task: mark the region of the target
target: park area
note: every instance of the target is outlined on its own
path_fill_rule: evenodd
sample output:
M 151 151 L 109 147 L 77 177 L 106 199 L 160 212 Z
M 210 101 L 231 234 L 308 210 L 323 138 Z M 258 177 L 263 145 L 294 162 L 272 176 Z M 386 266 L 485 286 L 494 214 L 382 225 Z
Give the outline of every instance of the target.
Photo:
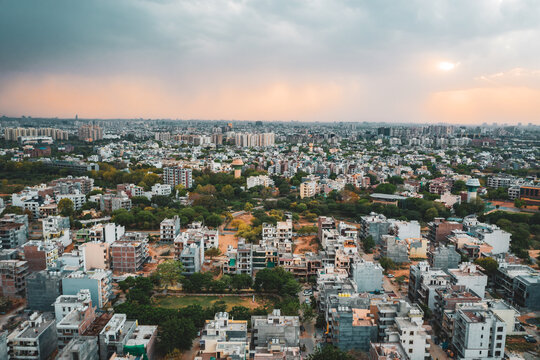
M 239 296 L 237 295 L 229 296 L 195 295 L 197 296 L 187 295 L 183 296 L 173 295 L 169 295 L 165 296 L 155 296 L 155 303 L 156 306 L 168 309 L 176 309 L 191 305 L 200 305 L 203 307 L 211 307 L 215 302 L 222 301 L 227 305 L 227 309 L 230 310 L 235 306 L 242 306 L 251 309 L 266 305 L 267 301 L 255 296 L 255 303 L 252 296 Z

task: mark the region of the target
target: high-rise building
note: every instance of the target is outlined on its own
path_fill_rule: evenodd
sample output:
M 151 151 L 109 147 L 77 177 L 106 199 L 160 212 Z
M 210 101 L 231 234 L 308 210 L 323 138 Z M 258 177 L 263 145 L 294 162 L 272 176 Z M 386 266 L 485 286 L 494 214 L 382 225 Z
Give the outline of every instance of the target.
M 178 167 L 169 167 L 163 169 L 163 183 L 173 186 L 182 185 L 187 189 L 191 188 L 193 184 L 192 175 L 192 170 L 188 168 Z
M 82 125 L 78 130 L 78 135 L 79 139 L 88 142 L 92 142 L 94 141 L 103 139 L 103 133 L 102 128 L 97 125 L 87 124 L 86 125 Z

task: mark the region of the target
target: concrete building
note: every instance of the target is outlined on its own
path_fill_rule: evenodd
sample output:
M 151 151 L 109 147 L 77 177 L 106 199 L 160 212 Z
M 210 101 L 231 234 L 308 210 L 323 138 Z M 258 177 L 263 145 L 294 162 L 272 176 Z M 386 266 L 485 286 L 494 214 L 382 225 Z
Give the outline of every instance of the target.
M 454 285 L 462 285 L 466 287 L 477 295 L 482 299 L 485 297 L 485 290 L 487 283 L 487 275 L 480 272 L 475 264 L 469 263 L 461 263 L 458 269 L 449 269 L 448 271 L 451 277 L 451 280 Z
M 126 233 L 122 238 L 111 245 L 110 249 L 112 270 L 116 273 L 135 273 L 142 269 L 143 265 L 149 260 L 149 250 L 147 236 L 146 234 L 132 232 L 134 233 Z
M 70 274 L 62 280 L 63 295 L 77 295 L 81 289 L 89 289 L 91 294 L 92 303 L 97 306 L 98 309 L 103 309 L 104 307 L 109 301 L 112 295 L 112 271 L 97 270 L 95 271 L 89 271 L 85 272 L 81 271 L 76 271 Z
M 119 194 L 105 194 L 101 195 L 100 200 L 100 210 L 109 213 L 113 212 L 113 211 L 121 209 L 130 210 L 132 206 L 132 202 L 130 198 L 123 192 Z
M 371 347 L 369 353 L 369 360 L 407 360 L 409 359 L 400 343 L 371 343 Z
M 357 292 L 375 292 L 383 290 L 383 269 L 380 264 L 361 260 L 361 262 L 357 262 L 352 264 L 352 271 L 351 271 L 353 280 L 357 287 Z
M 171 195 L 172 191 L 172 186 L 168 184 L 161 184 L 157 183 L 152 186 L 151 191 L 151 195 L 154 196 L 167 196 Z
M 157 335 L 157 326 L 149 325 L 138 325 L 136 321 L 127 320 L 126 314 L 114 314 L 99 334 L 100 352 L 100 359 L 110 359 L 115 352 L 117 356 L 127 356 L 132 351 L 140 354 L 141 347 L 144 350 L 144 355 L 151 360 L 154 358 L 155 347 Z
M 409 360 L 422 360 L 429 359 L 429 345 L 428 341 L 431 337 L 422 326 L 423 322 L 423 315 L 421 311 L 413 308 L 409 312 L 407 316 L 401 317 L 397 317 L 395 320 L 395 326 L 397 330 L 397 334 L 389 334 L 389 342 L 400 342 Z
M 450 235 L 453 230 L 463 230 L 463 224 L 453 221 L 447 221 L 443 218 L 435 218 L 432 222 L 428 223 L 429 231 L 428 235 L 428 239 L 433 243 L 438 243 L 445 242 L 448 235 Z
M 9 359 L 8 348 L 8 331 L 4 331 L 0 332 L 0 359 Z
M 392 235 L 381 235 L 383 245 L 382 250 L 382 254 L 396 263 L 405 263 L 409 262 L 408 251 L 409 253 L 408 245 L 406 241 L 399 239 Z
M 450 276 L 443 271 L 438 269 L 434 269 L 430 268 L 427 262 L 422 262 L 410 266 L 408 293 L 408 297 L 412 302 L 416 302 L 433 310 L 435 307 L 435 300 L 436 290 L 442 288 L 446 287 L 450 280 Z
M 484 359 L 488 360 L 495 359 L 502 359 L 504 354 L 506 335 L 506 323 L 491 311 L 485 309 L 482 305 L 474 304 L 459 304 L 456 309 L 456 314 L 452 339 L 452 344 L 455 350 L 457 359 Z
M 182 262 L 185 270 L 183 275 L 189 275 L 201 271 L 201 267 L 204 261 L 204 250 L 199 244 L 193 243 L 183 248 L 177 259 Z
M 91 295 L 89 289 L 82 289 L 75 295 L 61 295 L 56 298 L 53 304 L 54 306 L 55 319 L 57 323 L 59 322 L 74 310 L 83 310 L 91 305 Z
M 436 269 L 440 269 L 446 271 L 449 269 L 454 269 L 458 268 L 461 261 L 461 255 L 456 251 L 454 247 L 446 246 L 442 245 L 435 250 L 430 253 L 430 256 L 428 256 L 431 267 Z
M 300 184 L 300 189 L 299 187 L 300 194 L 301 199 L 308 198 L 315 196 L 318 192 L 318 184 L 314 181 L 307 181 L 309 182 L 304 182 Z
M 376 244 L 382 244 L 382 235 L 387 235 L 389 231 L 390 223 L 384 215 L 372 213 L 371 215 L 361 217 L 361 228 L 360 237 L 364 239 L 371 235 Z
M 519 264 L 509 264 L 505 262 L 501 262 L 495 274 L 494 282 L 497 292 L 501 294 L 509 303 L 520 308 L 526 308 L 532 310 L 540 310 L 540 272 L 528 266 Z
M 96 337 L 76 337 L 71 340 L 58 354 L 56 360 L 99 360 L 98 342 Z
M 247 189 L 250 189 L 256 186 L 271 187 L 275 186 L 274 185 L 274 181 L 267 175 L 261 175 L 257 176 L 251 176 L 246 179 L 247 186 L 246 184 Z
M 503 254 L 508 253 L 510 246 L 511 234 L 499 228 L 498 226 L 479 222 L 475 216 L 467 216 L 463 222 L 464 228 L 471 234 L 492 247 L 492 254 Z
M 59 251 L 58 247 L 55 243 L 34 240 L 26 242 L 23 246 L 24 257 L 27 262 L 28 268 L 30 272 L 31 272 L 49 269 L 55 267 L 57 261 L 59 257 Z
M 44 241 L 59 241 L 65 247 L 71 244 L 70 227 L 70 222 L 68 217 L 56 216 L 49 216 L 43 219 L 42 218 L 43 233 L 43 237 Z
M 58 271 L 44 270 L 35 272 L 29 274 L 26 279 L 27 283 L 26 295 L 27 303 L 27 308 L 34 311 L 45 312 L 49 312 L 53 310 L 53 305 L 57 298 L 57 297 L 61 295 L 61 291 L 62 273 Z
M 169 219 L 164 219 L 160 224 L 160 242 L 172 243 L 179 234 L 180 232 L 180 219 L 176 214 L 173 218 Z
M 470 203 L 476 201 L 478 188 L 480 187 L 480 183 L 478 179 L 474 178 L 469 178 L 466 183 L 467 191 L 467 202 Z
M 76 308 L 71 311 L 60 320 L 56 322 L 56 326 L 58 345 L 60 349 L 67 345 L 71 340 L 80 336 L 92 325 L 96 318 L 95 307 L 93 307 L 88 295 L 87 301 L 83 302 L 81 308 Z
M 1 218 L 0 219 L 0 244 L 3 249 L 13 249 L 18 247 L 24 244 L 28 239 L 28 215 L 22 215 L 8 214 Z
M 257 347 L 262 346 L 266 347 L 270 344 L 274 345 L 279 344 L 285 347 L 298 347 L 300 344 L 300 321 L 298 316 L 282 316 L 280 309 L 274 309 L 271 314 L 264 316 L 251 316 L 252 338 L 252 343 Z
M 188 189 L 192 188 L 193 184 L 192 175 L 192 170 L 188 168 L 178 167 L 167 167 L 163 169 L 163 183 L 169 185 L 173 187 L 180 185 L 184 186 L 184 188 Z
M 110 270 L 110 243 L 106 242 L 94 241 L 83 243 L 80 247 L 82 253 L 83 261 L 83 267 L 84 271 L 95 270 L 99 269 L 102 270 Z
M 47 360 L 57 348 L 56 328 L 54 319 L 46 319 L 44 314 L 33 313 L 28 320 L 24 322 L 11 333 L 8 335 L 9 355 L 9 360 Z
M 82 208 L 86 202 L 86 195 L 81 193 L 76 193 L 74 194 L 57 194 L 55 197 L 56 203 L 58 203 L 63 199 L 68 199 L 72 201 L 74 210 L 78 210 L 82 209 Z
M 26 280 L 28 273 L 28 265 L 26 261 L 14 260 L 2 260 L 0 263 L 0 296 L 11 298 L 24 298 L 26 294 Z
M 342 350 L 346 351 L 354 349 L 366 352 L 370 350 L 370 342 L 375 342 L 377 338 L 377 328 L 374 323 L 373 319 L 369 315 L 369 309 L 353 308 L 346 306 L 340 306 L 338 307 L 329 309 L 328 320 L 328 336 L 332 345 L 338 347 Z
M 249 347 L 247 335 L 247 321 L 229 319 L 229 313 L 223 313 L 216 313 L 214 320 L 206 320 L 205 324 L 201 333 L 200 345 L 200 349 L 203 355 L 214 356 L 218 359 L 231 357 L 232 359 L 245 360 L 249 358 Z
M 457 304 L 468 303 L 466 304 L 479 303 L 482 299 L 468 290 L 465 286 L 457 285 L 449 285 L 444 288 L 436 289 L 435 302 L 435 308 L 433 311 L 433 320 L 437 325 L 441 331 L 441 339 L 449 339 L 452 337 L 455 312 Z

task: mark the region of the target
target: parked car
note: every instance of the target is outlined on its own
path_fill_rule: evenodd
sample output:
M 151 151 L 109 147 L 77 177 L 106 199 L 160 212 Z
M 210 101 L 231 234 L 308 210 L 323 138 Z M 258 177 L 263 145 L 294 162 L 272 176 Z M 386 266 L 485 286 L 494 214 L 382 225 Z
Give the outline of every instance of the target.
M 525 335 L 524 338 L 528 343 L 536 343 L 537 341 L 537 340 L 534 336 L 530 335 Z
M 394 278 L 394 275 L 392 274 L 388 274 L 387 277 L 390 278 Z

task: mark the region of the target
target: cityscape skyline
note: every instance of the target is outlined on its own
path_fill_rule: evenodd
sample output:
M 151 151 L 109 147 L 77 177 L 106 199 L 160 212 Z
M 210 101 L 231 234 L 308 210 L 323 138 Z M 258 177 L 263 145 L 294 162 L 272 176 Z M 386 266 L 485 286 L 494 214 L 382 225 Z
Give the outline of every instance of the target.
M 116 2 L 96 1 L 85 3 L 52 1 L 45 4 L 26 2 L 5 2 L 0 17 L 0 42 L 5 46 L 0 58 L 0 113 L 7 116 L 71 117 L 76 113 L 82 118 L 169 118 L 250 121 L 283 121 L 423 123 L 447 123 L 473 125 L 500 123 L 540 124 L 540 70 L 537 66 L 538 49 L 530 45 L 538 36 L 540 28 L 536 21 L 539 10 L 534 4 L 524 1 L 433 2 L 419 1 L 399 4 L 330 2 L 280 3 L 224 2 L 217 4 L 159 1 Z

